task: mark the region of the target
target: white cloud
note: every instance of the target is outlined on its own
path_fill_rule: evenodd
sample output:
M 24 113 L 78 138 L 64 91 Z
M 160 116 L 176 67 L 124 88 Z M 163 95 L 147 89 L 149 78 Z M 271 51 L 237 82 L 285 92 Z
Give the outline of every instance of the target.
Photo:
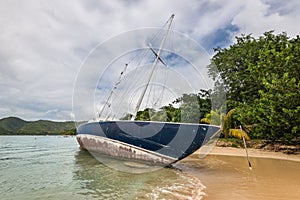
M 191 1 L 171 0 L 162 1 L 152 0 L 113 1 L 79 0 L 54 1 L 46 0 L 37 1 L 31 0 L 24 1 L 10 0 L 11 1 L 0 1 L 0 117 L 9 116 L 19 116 L 26 119 L 70 119 L 72 100 L 73 83 L 83 60 L 96 45 L 116 35 L 129 30 L 145 27 L 161 26 L 171 14 L 175 13 L 174 29 L 184 33 L 206 46 L 208 52 L 211 53 L 216 40 L 222 40 L 230 42 L 236 34 L 243 33 L 247 34 L 252 33 L 257 36 L 268 30 L 274 30 L 278 32 L 286 31 L 290 36 L 294 36 L 300 32 L 298 24 L 300 20 L 300 4 L 298 0 L 291 0 L 280 3 L 275 0 L 249 0 L 245 1 L 233 0 L 220 1 L 214 0 L 195 0 Z M 233 25 L 237 30 L 226 30 L 227 35 L 220 35 L 220 30 Z
M 274 30 L 276 34 L 284 31 L 288 33 L 289 36 L 294 36 L 300 33 L 300 29 L 297 25 L 300 19 L 300 13 L 299 15 L 300 7 L 300 2 L 296 0 L 286 1 L 282 4 L 275 4 L 279 1 L 271 0 L 264 1 L 256 0 L 251 1 L 245 1 L 245 2 L 242 8 L 235 16 L 232 23 L 240 28 L 241 33 L 249 34 L 251 33 L 255 36 L 260 36 L 264 31 Z

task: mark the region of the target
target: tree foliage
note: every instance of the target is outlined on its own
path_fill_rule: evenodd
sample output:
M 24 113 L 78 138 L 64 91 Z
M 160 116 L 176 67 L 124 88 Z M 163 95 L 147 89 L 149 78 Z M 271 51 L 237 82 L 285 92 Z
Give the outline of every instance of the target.
M 70 133 L 75 134 L 75 126 L 74 122 L 69 121 L 65 122 L 58 122 L 45 120 L 31 121 L 26 121 L 22 119 L 15 117 L 9 117 L 7 118 L 0 119 L 0 135 L 54 135 L 59 135 L 60 133 L 65 134 L 65 133 L 72 134 Z
M 178 98 L 170 104 L 166 106 L 164 106 L 158 110 L 150 109 L 152 108 L 147 108 L 142 111 L 138 112 L 135 120 L 150 121 L 159 121 L 176 122 L 199 123 L 200 119 L 204 118 L 206 114 L 210 112 L 211 106 L 210 91 L 205 90 L 201 90 L 198 94 L 184 94 Z M 121 119 L 126 119 L 132 115 L 129 114 Z
M 300 109 L 300 87 L 299 83 L 300 75 L 300 40 L 299 36 L 291 39 L 284 33 L 276 35 L 271 31 L 265 33 L 257 39 L 249 35 L 243 35 L 237 38 L 237 42 L 228 48 L 220 49 L 215 49 L 216 53 L 212 59 L 212 63 L 209 67 L 209 74 L 216 82 L 216 84 L 224 84 L 229 108 L 235 108 L 241 122 L 246 125 L 253 124 L 253 134 L 258 137 L 264 138 L 270 141 L 280 140 L 287 143 L 294 140 L 299 140 L 300 136 L 300 117 L 299 113 Z

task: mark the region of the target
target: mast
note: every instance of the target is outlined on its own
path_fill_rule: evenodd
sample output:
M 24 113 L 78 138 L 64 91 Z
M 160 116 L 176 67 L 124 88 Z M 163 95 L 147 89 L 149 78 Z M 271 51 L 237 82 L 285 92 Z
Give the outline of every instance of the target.
M 139 110 L 144 97 L 147 90 L 152 77 L 157 65 L 157 63 L 160 59 L 160 55 L 166 41 L 169 31 L 171 27 L 172 22 L 175 16 L 176 15 L 172 14 L 168 21 L 168 27 L 166 31 L 160 44 L 159 49 L 156 55 L 156 57 L 152 65 L 152 69 L 149 76 L 145 87 L 139 99 L 136 107 L 132 117 L 131 120 L 134 120 L 137 114 L 138 110 Z

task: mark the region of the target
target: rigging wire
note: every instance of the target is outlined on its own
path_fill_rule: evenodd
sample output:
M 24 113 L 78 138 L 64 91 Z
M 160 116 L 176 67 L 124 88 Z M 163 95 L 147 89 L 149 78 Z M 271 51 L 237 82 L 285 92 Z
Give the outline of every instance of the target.
M 98 116 L 100 119 L 101 117 L 101 116 L 106 106 L 107 104 L 109 108 L 110 106 L 111 108 L 111 103 L 109 103 L 110 99 L 111 98 L 113 94 L 115 89 L 117 89 L 117 87 L 120 83 L 123 75 L 125 73 L 128 66 L 128 64 L 125 64 L 125 66 L 121 73 L 120 74 L 120 75 L 114 86 L 111 91 L 109 96 L 106 101 Z
M 106 101 L 101 110 L 99 114 L 99 119 L 105 112 L 107 115 L 106 120 L 110 118 L 114 119 L 116 117 L 116 113 L 114 113 L 112 108 L 116 105 L 120 105 L 121 102 L 128 93 L 128 92 L 134 90 L 132 89 L 136 89 L 136 82 L 133 81 L 129 82 L 128 86 L 121 89 L 125 89 L 121 91 L 120 87 L 122 86 L 121 81 L 122 81 L 124 77 L 129 64 L 133 65 L 133 70 L 131 70 L 135 73 L 133 75 L 134 81 L 136 77 L 138 81 L 139 82 L 143 80 L 145 80 L 145 78 L 142 74 L 138 74 L 138 69 L 140 66 L 144 66 L 150 59 L 149 53 L 155 53 L 149 48 L 147 48 L 146 52 L 144 49 L 140 50 L 132 56 L 130 60 L 126 63 L 124 68 L 115 84 L 112 89 L 109 96 Z M 150 44 L 156 41 L 162 33 L 169 22 L 171 18 L 170 18 L 154 36 L 150 39 L 148 44 Z M 154 98 L 152 102 L 156 102 L 157 105 L 157 103 L 159 99 L 154 100 Z M 164 64 L 163 59 L 159 61 Z M 155 72 L 157 75 L 158 71 L 156 68 Z M 156 90 L 152 88 L 155 87 L 153 86 L 152 85 L 151 90 Z M 122 113 L 123 116 L 129 113 Z M 133 98 L 130 103 L 131 104 L 134 99 L 135 98 Z M 147 92 L 149 93 L 148 98 L 151 93 Z M 164 88 L 164 86 L 162 90 L 163 92 Z M 151 103 L 153 105 L 156 103 Z M 155 96 L 154 94 L 153 99 Z

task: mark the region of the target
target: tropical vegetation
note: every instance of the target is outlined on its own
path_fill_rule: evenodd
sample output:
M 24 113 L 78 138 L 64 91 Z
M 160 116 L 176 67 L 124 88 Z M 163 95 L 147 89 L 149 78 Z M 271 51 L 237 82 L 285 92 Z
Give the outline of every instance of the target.
M 242 35 L 236 38 L 236 43 L 226 48 L 216 48 L 215 53 L 208 68 L 210 77 L 215 81 L 215 87 L 213 91 L 208 91 L 202 90 L 197 94 L 185 94 L 167 106 L 163 107 L 157 111 L 149 108 L 138 112 L 136 120 L 163 120 L 173 122 L 197 122 L 213 124 L 221 124 L 223 128 L 223 133 L 226 138 L 238 134 L 233 129 L 241 124 L 251 138 L 260 139 L 273 143 L 278 141 L 282 143 L 299 143 L 300 137 L 300 37 L 290 38 L 284 33 L 275 35 L 273 31 L 269 31 L 257 38 L 250 35 Z M 227 113 L 222 112 L 222 104 L 213 109 L 211 100 L 214 95 L 226 95 L 227 103 Z
M 135 120 L 152 121 L 180 122 L 199 123 L 199 119 L 204 118 L 206 114 L 210 112 L 211 108 L 210 91 L 202 90 L 197 94 L 184 94 L 180 97 L 175 100 L 170 104 L 162 107 L 158 110 L 147 108 L 142 111 L 138 112 Z M 132 115 L 127 115 L 121 119 L 130 119 Z
M 299 143 L 300 137 L 300 85 L 299 81 L 300 77 L 300 37 L 289 38 L 286 33 L 275 35 L 273 31 L 268 31 L 258 38 L 255 38 L 250 35 L 244 35 L 236 38 L 237 42 L 228 48 L 217 48 L 209 66 L 209 74 L 216 82 L 216 86 L 223 85 L 226 93 L 228 104 L 228 109 L 235 109 L 234 116 L 234 123 L 241 123 L 244 127 L 248 127 L 252 137 L 265 139 L 271 142 L 279 141 L 285 143 Z

